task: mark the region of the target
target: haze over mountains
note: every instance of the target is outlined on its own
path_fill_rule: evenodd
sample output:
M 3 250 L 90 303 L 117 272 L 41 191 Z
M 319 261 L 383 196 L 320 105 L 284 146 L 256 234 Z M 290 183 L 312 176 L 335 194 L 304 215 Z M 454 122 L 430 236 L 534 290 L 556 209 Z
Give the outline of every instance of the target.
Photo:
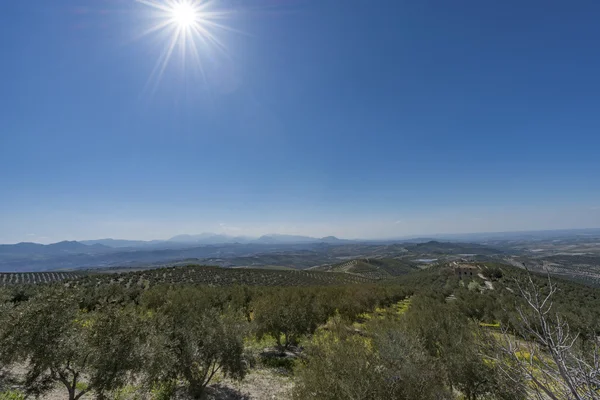
M 137 240 L 106 239 L 75 241 L 64 241 L 47 245 L 27 242 L 0 245 L 0 271 L 30 271 L 56 269 L 92 268 L 137 264 L 150 264 L 158 262 L 168 262 L 186 259 L 199 259 L 244 256 L 265 253 L 286 251 L 307 250 L 315 246 L 348 243 L 353 242 L 336 238 L 332 236 L 319 238 L 305 236 L 274 234 L 266 235 L 256 238 L 207 233 L 195 235 L 179 235 L 166 240 L 141 241 Z
M 600 244 L 600 229 L 471 234 L 467 235 L 434 235 L 430 237 L 378 240 L 346 240 L 332 236 L 322 237 L 276 234 L 265 235 L 257 238 L 207 233 L 192 235 L 178 235 L 166 240 L 141 241 L 137 240 L 104 239 L 77 241 L 64 241 L 46 245 L 34 243 L 0 244 L 0 272 L 23 272 L 68 269 L 115 268 L 120 267 L 143 268 L 159 265 L 187 262 L 234 267 L 244 266 L 306 268 L 340 261 L 350 257 L 411 257 L 415 260 L 436 258 L 440 255 L 496 256 L 503 257 L 507 254 L 532 254 L 538 257 L 540 249 L 547 249 L 558 254 L 575 251 L 579 255 L 595 252 Z
M 246 236 L 234 236 L 222 234 L 206 233 L 193 235 L 187 234 L 178 235 L 166 240 L 141 241 L 133 240 L 121 240 L 108 238 L 106 239 L 79 241 L 85 245 L 101 245 L 114 248 L 135 247 L 146 247 L 150 246 L 157 247 L 171 247 L 178 244 L 191 245 L 203 245 L 226 244 L 240 243 L 241 244 L 255 243 L 260 244 L 288 244 L 311 243 L 335 243 L 350 242 L 347 240 L 339 239 L 333 236 L 329 236 L 320 238 L 296 235 L 274 234 L 263 235 L 257 238 Z

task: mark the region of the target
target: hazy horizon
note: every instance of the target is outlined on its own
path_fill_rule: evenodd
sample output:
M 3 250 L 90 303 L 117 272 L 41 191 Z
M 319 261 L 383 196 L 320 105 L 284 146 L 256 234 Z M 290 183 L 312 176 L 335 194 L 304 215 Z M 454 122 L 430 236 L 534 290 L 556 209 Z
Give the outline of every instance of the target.
M 350 240 L 406 240 L 420 238 L 450 237 L 455 236 L 509 234 L 563 231 L 575 231 L 600 230 L 600 225 L 595 226 L 577 227 L 566 227 L 534 229 L 495 230 L 463 231 L 445 231 L 402 234 L 383 236 L 355 236 L 351 237 L 338 234 L 317 233 L 293 231 L 284 232 L 278 231 L 263 231 L 252 234 L 248 234 L 222 231 L 199 231 L 181 232 L 174 234 L 159 236 L 137 236 L 123 237 L 115 235 L 76 238 L 78 237 L 57 238 L 41 237 L 34 234 L 27 234 L 25 240 L 9 241 L 0 241 L 0 244 L 13 244 L 25 242 L 44 244 L 50 244 L 65 241 L 89 241 L 110 239 L 115 240 L 148 241 L 166 241 L 177 236 L 184 235 L 189 235 L 193 236 L 205 234 L 218 235 L 222 235 L 232 237 L 242 237 L 250 239 L 257 239 L 262 236 L 273 235 L 289 235 L 319 238 L 333 236 L 339 239 Z

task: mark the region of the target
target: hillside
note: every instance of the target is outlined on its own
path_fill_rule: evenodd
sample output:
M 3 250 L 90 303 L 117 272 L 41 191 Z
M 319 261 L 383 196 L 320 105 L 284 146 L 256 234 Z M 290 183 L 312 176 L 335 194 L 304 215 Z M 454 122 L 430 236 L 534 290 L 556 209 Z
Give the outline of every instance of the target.
M 337 264 L 314 267 L 309 270 L 350 274 L 370 279 L 377 280 L 389 278 L 409 273 L 418 270 L 417 266 L 409 261 L 389 258 L 376 259 L 372 258 L 366 258 L 362 259 L 357 259 Z
M 2 286 L 32 284 L 39 284 L 50 283 L 78 279 L 84 276 L 82 273 L 66 271 L 64 272 L 44 272 L 22 273 L 0 273 L 0 286 Z
M 404 390 L 410 384 L 419 389 L 424 376 L 435 384 L 428 400 L 468 398 L 464 394 L 476 389 L 483 395 L 475 398 L 525 400 L 527 396 L 512 396 L 513 386 L 505 386 L 482 356 L 495 357 L 502 343 L 486 341 L 499 337 L 500 328 L 520 329 L 515 305 L 523 304 L 516 281 L 527 282 L 527 271 L 500 263 L 477 263 L 478 272 L 461 279 L 454 272 L 459 263 L 436 263 L 422 270 L 406 259 L 357 259 L 301 271 L 242 268 L 226 268 L 192 265 L 125 272 L 92 270 L 80 274 L 64 273 L 4 274 L 14 286 L 0 289 L 0 344 L 25 352 L 8 368 L 13 389 L 24 391 L 33 388 L 23 372 L 36 373 L 39 362 L 31 356 L 39 350 L 71 369 L 70 353 L 86 360 L 90 351 L 107 357 L 89 361 L 104 374 L 117 369 L 126 380 L 115 381 L 116 388 L 135 397 L 107 397 L 112 398 L 154 398 L 143 382 L 166 368 L 180 375 L 197 370 L 208 354 L 226 354 L 211 361 L 210 369 L 239 368 L 240 375 L 221 373 L 205 380 L 207 400 L 311 398 L 311 393 L 334 393 L 320 398 L 338 400 L 344 387 L 358 392 L 367 381 L 372 391 L 382 391 L 374 400 L 423 398 L 418 391 L 389 397 L 393 390 Z M 598 336 L 593 324 L 600 319 L 600 290 L 556 278 L 552 307 L 577 332 L 587 340 Z M 178 379 L 175 387 L 164 386 L 182 393 L 167 392 L 162 398 L 202 398 L 185 379 Z M 78 370 L 67 382 L 79 390 L 90 387 L 97 395 L 103 388 Z M 64 398 L 65 383 L 49 375 L 47 393 L 52 398 Z M 532 275 L 533 285 L 541 290 L 548 286 L 547 276 Z M 521 336 L 520 343 L 544 358 L 531 341 L 531 336 Z M 413 383 L 405 379 L 402 385 L 392 385 L 396 376 L 409 373 Z M 575 348 L 585 351 L 594 348 L 594 343 L 580 340 Z M 383 371 L 360 366 L 385 362 Z M 475 374 L 453 376 L 454 371 L 477 371 Z M 69 352 L 48 352 L 47 348 L 63 350 L 72 343 Z M 417 355 L 418 364 L 402 357 Z M 521 389 L 533 388 L 524 380 Z M 26 362 L 32 358 L 37 363 L 30 367 Z M 511 355 L 521 355 L 520 347 Z M 50 282 L 68 277 L 65 282 Z M 514 375 L 518 383 L 522 375 Z M 553 388 L 561 381 L 553 380 Z M 34 282 L 42 285 L 22 285 Z
M 338 273 L 329 273 L 317 271 L 280 270 L 272 269 L 232 268 L 224 268 L 211 266 L 187 265 L 188 266 L 171 267 L 121 273 L 106 274 L 92 273 L 69 281 L 69 286 L 95 287 L 117 283 L 128 288 L 136 286 L 146 288 L 161 284 L 193 284 L 215 286 L 246 285 L 251 286 L 321 286 L 354 284 L 371 282 L 371 280 L 365 277 Z

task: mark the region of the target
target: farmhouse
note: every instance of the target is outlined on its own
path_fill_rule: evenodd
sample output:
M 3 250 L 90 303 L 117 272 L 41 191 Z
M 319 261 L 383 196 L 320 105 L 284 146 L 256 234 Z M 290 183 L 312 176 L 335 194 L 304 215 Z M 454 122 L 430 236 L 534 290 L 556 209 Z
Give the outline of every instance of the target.
M 457 275 L 459 279 L 467 278 L 471 278 L 477 275 L 480 270 L 481 269 L 477 266 L 469 264 L 457 264 L 454 269 L 455 275 Z

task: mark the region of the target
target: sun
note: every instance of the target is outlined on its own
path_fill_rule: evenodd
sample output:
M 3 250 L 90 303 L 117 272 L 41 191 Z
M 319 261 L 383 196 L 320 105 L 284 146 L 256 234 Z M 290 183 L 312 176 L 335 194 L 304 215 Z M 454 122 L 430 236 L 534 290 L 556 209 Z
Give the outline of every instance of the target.
M 193 5 L 190 1 L 179 1 L 171 5 L 171 17 L 172 23 L 176 25 L 180 28 L 188 28 L 197 23 L 199 19 L 199 12 Z
M 154 80 L 153 92 L 156 88 L 171 61 L 178 61 L 183 73 L 199 73 L 202 79 L 206 81 L 203 62 L 209 62 L 214 64 L 220 54 L 229 57 L 226 46 L 220 37 L 226 32 L 232 32 L 243 33 L 226 25 L 227 20 L 235 13 L 235 9 L 222 8 L 218 2 L 210 0 L 134 0 L 144 6 L 145 14 L 150 22 L 147 29 L 140 33 L 139 38 L 151 35 L 156 37 L 162 44 L 162 49 L 147 84 Z

